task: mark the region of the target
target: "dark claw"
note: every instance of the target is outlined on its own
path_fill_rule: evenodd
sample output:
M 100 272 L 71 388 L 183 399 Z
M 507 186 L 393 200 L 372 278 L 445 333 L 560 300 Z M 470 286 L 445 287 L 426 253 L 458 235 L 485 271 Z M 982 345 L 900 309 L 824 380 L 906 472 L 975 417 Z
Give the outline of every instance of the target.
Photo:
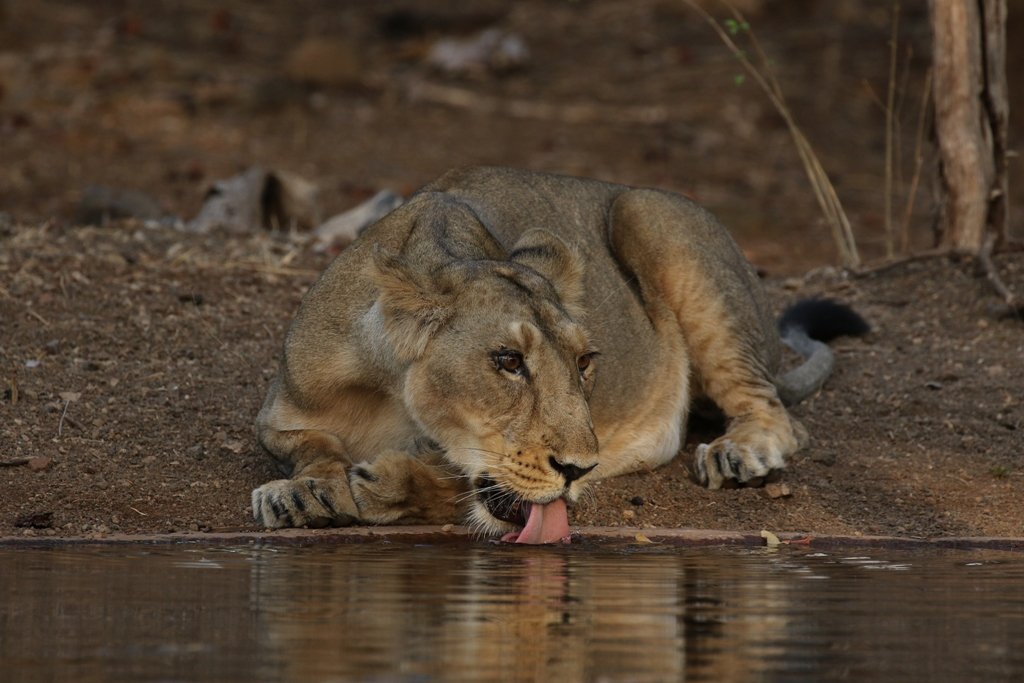
M 370 482 L 374 482 L 378 481 L 378 477 L 362 466 L 357 466 L 352 469 L 352 473 L 357 476 L 365 480 Z
M 728 463 L 728 459 L 726 455 L 720 451 L 716 451 L 714 455 L 717 467 L 723 478 L 727 479 L 732 478 L 729 474 L 732 470 Z
M 331 517 L 335 519 L 339 517 L 338 513 L 331 501 L 327 492 L 320 489 L 315 489 L 314 494 L 317 499 L 331 515 Z
M 750 477 L 743 459 L 731 452 L 728 457 L 728 461 L 737 479 L 744 482 Z
M 293 520 L 291 515 L 279 501 L 271 500 L 271 507 L 277 519 L 283 522 L 285 526 L 290 527 L 294 526 Z

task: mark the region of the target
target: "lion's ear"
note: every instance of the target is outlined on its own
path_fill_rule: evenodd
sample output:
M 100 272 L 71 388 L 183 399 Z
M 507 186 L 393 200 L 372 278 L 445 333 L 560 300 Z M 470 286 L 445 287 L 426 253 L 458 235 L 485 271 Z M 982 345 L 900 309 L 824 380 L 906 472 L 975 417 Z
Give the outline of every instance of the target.
M 583 278 L 584 270 L 583 260 L 577 251 L 557 236 L 543 229 L 532 229 L 523 234 L 509 253 L 509 260 L 527 266 L 544 277 L 552 284 L 562 301 L 573 317 L 581 317 L 581 308 L 584 292 Z
M 414 360 L 422 355 L 430 338 L 451 314 L 451 293 L 427 274 L 419 272 L 405 259 L 378 246 L 374 249 L 370 275 L 379 290 L 378 298 L 385 334 L 399 359 L 406 361 Z

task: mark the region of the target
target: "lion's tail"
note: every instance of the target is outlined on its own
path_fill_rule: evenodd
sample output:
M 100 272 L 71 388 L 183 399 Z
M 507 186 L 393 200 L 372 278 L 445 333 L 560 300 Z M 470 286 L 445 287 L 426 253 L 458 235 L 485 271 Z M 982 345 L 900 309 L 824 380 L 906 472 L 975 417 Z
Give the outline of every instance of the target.
M 833 370 L 835 361 L 833 351 L 824 343 L 840 336 L 859 336 L 868 332 L 871 328 L 862 317 L 846 305 L 827 299 L 808 299 L 799 302 L 786 309 L 780 318 L 778 324 L 781 340 L 789 347 L 807 359 L 804 363 L 778 378 L 776 384 L 780 398 L 786 406 L 798 403 L 819 390 Z

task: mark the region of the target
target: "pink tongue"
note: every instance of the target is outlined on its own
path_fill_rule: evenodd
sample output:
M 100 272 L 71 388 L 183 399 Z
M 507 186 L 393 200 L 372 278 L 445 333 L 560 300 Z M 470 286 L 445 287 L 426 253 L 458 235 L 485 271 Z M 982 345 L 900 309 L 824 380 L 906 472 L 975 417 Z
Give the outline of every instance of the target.
M 567 515 L 567 508 L 564 499 L 559 498 L 547 504 L 531 504 L 528 519 L 525 526 L 516 539 L 515 543 L 542 544 L 559 542 L 569 537 L 570 533 Z

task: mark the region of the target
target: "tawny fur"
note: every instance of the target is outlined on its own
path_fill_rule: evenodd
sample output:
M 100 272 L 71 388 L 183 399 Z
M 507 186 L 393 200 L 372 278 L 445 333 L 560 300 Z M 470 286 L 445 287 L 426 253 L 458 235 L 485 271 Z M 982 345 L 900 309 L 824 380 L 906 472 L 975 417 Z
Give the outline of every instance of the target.
M 258 417 L 259 440 L 292 478 L 268 483 L 252 493 L 256 520 L 269 527 L 321 524 L 470 521 L 486 534 L 513 528 L 491 515 L 474 490 L 482 481 L 515 499 L 542 504 L 561 496 L 573 502 L 593 480 L 663 465 L 679 452 L 691 400 L 703 395 L 715 402 L 730 421 L 724 436 L 697 449 L 694 469 L 700 483 L 716 489 L 728 480 L 747 484 L 785 467 L 785 459 L 806 442 L 806 434 L 789 416 L 778 397 L 779 339 L 754 271 L 721 225 L 705 210 L 678 194 L 494 167 L 451 171 L 373 226 L 334 261 L 308 293 L 287 336 L 281 370 Z M 521 358 L 525 372 L 507 369 L 509 352 Z M 562 472 L 567 465 L 587 474 L 570 481 Z

